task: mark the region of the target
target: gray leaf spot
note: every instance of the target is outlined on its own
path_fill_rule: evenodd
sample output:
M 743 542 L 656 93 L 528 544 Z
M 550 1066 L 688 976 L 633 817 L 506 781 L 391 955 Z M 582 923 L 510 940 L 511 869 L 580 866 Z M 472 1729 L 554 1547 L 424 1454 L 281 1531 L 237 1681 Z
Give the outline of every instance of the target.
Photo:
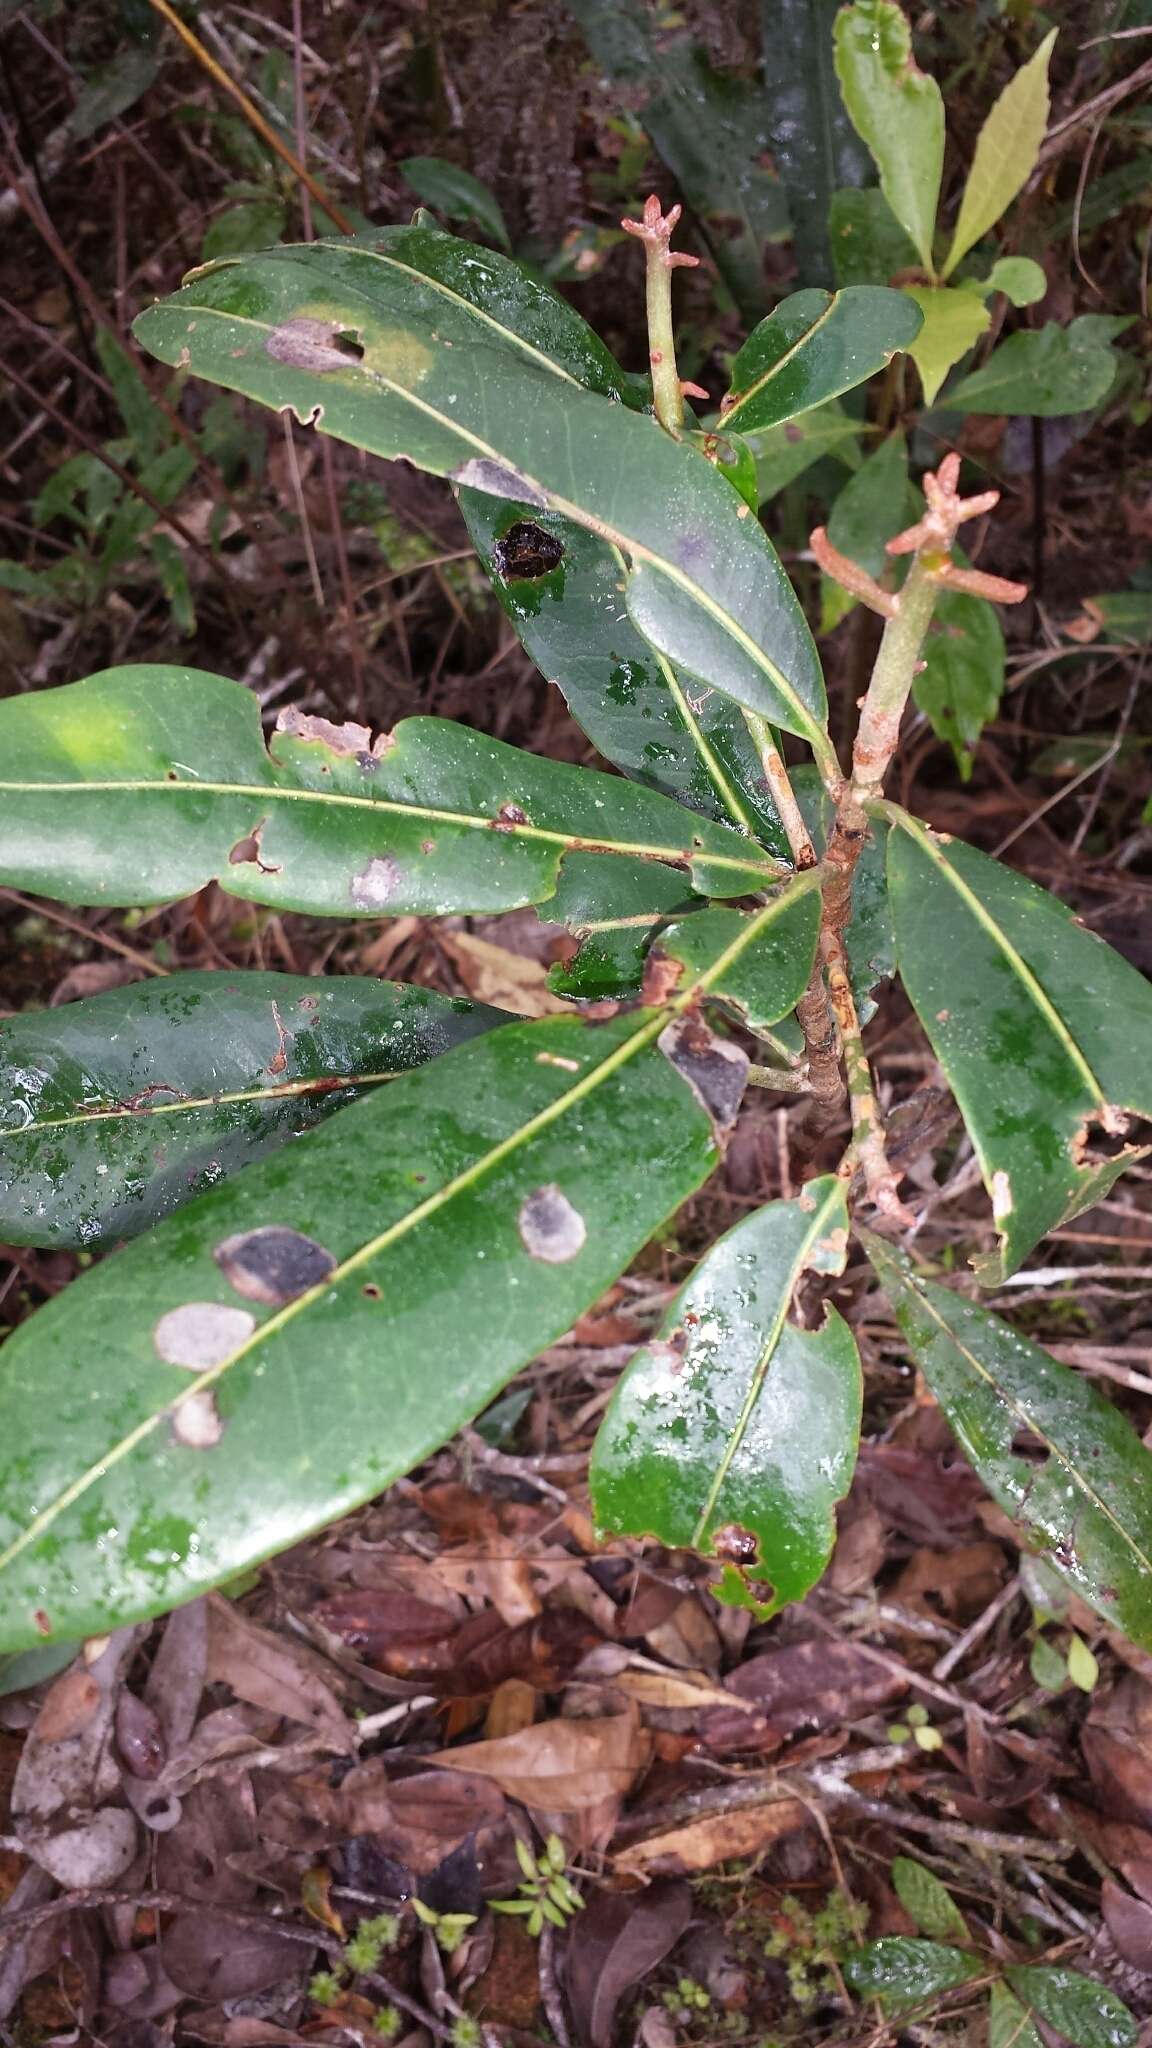
M 344 369 L 363 360 L 364 350 L 353 336 L 333 327 L 331 323 L 308 317 L 299 317 L 283 323 L 270 334 L 265 344 L 265 350 L 271 357 L 292 367 L 321 372 Z
M 189 1395 L 174 1408 L 170 1433 L 174 1442 L 193 1449 L 211 1449 L 221 1441 L 224 1427 L 212 1389 L 204 1389 Z
M 725 1141 L 735 1122 L 744 1094 L 750 1059 L 735 1043 L 720 1037 L 699 1017 L 683 1016 L 668 1025 L 657 1041 L 659 1049 L 687 1083 L 712 1120 L 718 1143 Z
M 286 1226 L 268 1225 L 228 1238 L 215 1248 L 214 1259 L 231 1286 L 244 1297 L 271 1306 L 283 1305 L 323 1282 L 337 1265 L 333 1254 L 313 1239 Z
M 154 1345 L 159 1357 L 167 1363 L 196 1371 L 206 1370 L 219 1364 L 243 1344 L 256 1328 L 255 1318 L 247 1311 L 215 1302 L 191 1302 L 169 1311 L 158 1320 L 154 1332 Z
M 452 474 L 453 481 L 459 485 L 542 509 L 547 509 L 548 500 L 538 489 L 514 469 L 487 457 L 473 457 Z
M 351 884 L 351 900 L 355 908 L 364 911 L 376 911 L 385 908 L 395 895 L 402 882 L 402 869 L 391 855 L 373 856 L 361 871 L 353 876 Z
M 585 1244 L 587 1233 L 584 1219 L 556 1184 L 548 1184 L 529 1194 L 521 1206 L 518 1217 L 518 1229 L 522 1243 L 531 1257 L 548 1264 L 565 1263 L 576 1257 Z

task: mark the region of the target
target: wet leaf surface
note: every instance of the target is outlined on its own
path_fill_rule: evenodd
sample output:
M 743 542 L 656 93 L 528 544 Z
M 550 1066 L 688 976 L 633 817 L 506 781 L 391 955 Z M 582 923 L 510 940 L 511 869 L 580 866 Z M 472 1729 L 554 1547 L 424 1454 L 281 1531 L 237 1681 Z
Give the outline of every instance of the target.
M 907 1937 L 883 1937 L 850 1956 L 843 1967 L 846 1978 L 858 1996 L 878 1999 L 888 2013 L 903 2014 L 985 1973 L 981 1957 L 947 1944 Z
M 919 310 L 905 294 L 882 287 L 857 286 L 834 293 L 820 290 L 801 291 L 786 298 L 751 333 L 733 361 L 730 403 L 725 403 L 723 426 L 743 433 L 770 428 L 839 396 L 883 369 L 895 352 L 908 348 L 922 325 Z

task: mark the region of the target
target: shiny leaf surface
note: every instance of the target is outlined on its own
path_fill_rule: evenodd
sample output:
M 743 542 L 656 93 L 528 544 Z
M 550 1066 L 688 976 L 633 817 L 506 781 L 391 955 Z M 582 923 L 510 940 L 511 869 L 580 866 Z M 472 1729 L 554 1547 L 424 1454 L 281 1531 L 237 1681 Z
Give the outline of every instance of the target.
M 980 1976 L 987 1968 L 978 1956 L 959 1948 L 927 1940 L 896 1936 L 880 1938 L 847 1957 L 843 1971 L 852 1988 L 862 1997 L 877 1998 L 887 2011 L 898 2015 Z
M 938 84 L 915 65 L 908 21 L 893 0 L 856 0 L 856 4 L 842 9 L 835 21 L 835 64 L 848 116 L 876 162 L 884 195 L 895 216 L 913 241 L 924 269 L 933 273 L 933 237 L 944 154 L 944 107 Z
M 802 736 L 829 762 L 823 681 L 800 606 L 763 531 L 711 464 L 643 418 L 578 385 L 536 344 L 512 339 L 494 320 L 364 243 L 307 244 L 196 273 L 180 292 L 140 317 L 136 333 L 157 356 L 280 409 L 288 404 L 322 431 L 468 486 L 576 520 L 626 553 L 632 565 L 624 600 L 641 633 L 674 664 Z
M 963 592 L 942 591 L 937 599 L 933 620 L 922 650 L 924 666 L 914 679 L 913 692 L 916 703 L 929 719 L 936 734 L 950 744 L 963 781 L 970 779 L 975 749 L 985 725 L 996 715 L 1003 689 L 1005 673 L 1004 637 L 995 607 L 989 601 Z
M 829 454 L 851 469 L 858 464 L 862 422 L 851 417 L 835 400 L 795 421 L 747 436 L 747 444 L 755 462 L 759 500 L 763 505 L 824 456 Z
M 430 207 L 442 213 L 449 219 L 475 223 L 506 251 L 511 244 L 501 207 L 489 188 L 465 169 L 444 159 L 432 156 L 414 156 L 401 161 L 399 167 L 409 188 Z
M 733 952 L 733 966 L 710 980 L 713 995 L 724 1000 L 754 1032 L 775 1024 L 800 1000 L 811 974 L 819 930 L 820 906 L 818 883 L 813 875 L 803 875 L 779 892 L 767 909 L 748 914 L 727 910 L 703 910 L 661 932 L 656 949 L 665 962 L 679 962 L 682 970 L 677 987 L 689 984 L 707 969 L 709 961 L 719 953 Z M 741 936 L 754 922 L 759 934 L 755 947 L 741 945 Z
M 542 918 L 563 923 L 582 942 L 574 958 L 549 970 L 548 986 L 555 994 L 571 998 L 598 1000 L 633 993 L 640 987 L 646 954 L 654 932 L 675 911 L 691 908 L 682 882 L 674 872 L 649 863 L 633 863 L 597 854 L 573 854 L 565 860 L 556 894 L 541 910 Z
M 1049 107 L 1048 66 L 1057 31 L 1053 28 L 1000 94 L 980 131 L 965 187 L 949 253 L 941 275 L 946 278 L 965 254 L 998 221 L 1025 184 L 1034 168 L 1047 123 Z
M 937 1941 L 965 1943 L 969 1937 L 963 1917 L 945 1885 L 925 1865 L 910 1857 L 898 1856 L 893 1861 L 891 1873 L 893 1886 L 901 1903 L 921 1933 Z
M 860 1360 L 849 1328 L 831 1308 L 819 1329 L 802 1329 L 792 1318 L 793 1294 L 803 1273 L 839 1273 L 844 1267 L 848 1223 L 843 1183 L 831 1176 L 809 1183 L 801 1200 L 772 1203 L 747 1218 L 712 1247 L 670 1308 L 657 1336 L 636 1355 L 619 1384 L 595 1444 L 591 1476 L 594 1512 L 604 1528 L 698 1550 L 724 1565 L 719 1597 L 767 1615 L 806 1592 L 826 1566 L 834 1542 L 834 1506 L 850 1485 L 858 1440 L 861 1397 Z
M 408 719 L 374 747 L 367 729 L 285 713 L 267 751 L 257 701 L 242 685 L 197 671 L 141 665 L 0 704 L 0 874 L 6 882 L 69 902 L 143 905 L 190 893 L 214 878 L 229 893 L 274 906 L 348 917 L 500 910 L 550 897 L 565 850 L 589 845 L 688 866 L 706 893 L 737 894 L 754 885 L 755 855 L 731 829 L 688 815 L 668 798 L 613 777 L 540 759 L 446 720 Z M 777 872 L 761 855 L 760 882 Z
M 761 0 L 762 48 L 766 56 L 765 116 L 770 146 L 787 197 L 800 284 L 828 288 L 834 281 L 828 234 L 829 204 L 837 188 L 861 185 L 870 173 L 869 161 L 845 114 L 833 63 L 833 25 L 840 0 Z
M 886 285 L 902 273 L 918 266 L 917 250 L 879 189 L 871 187 L 861 190 L 845 189 L 834 193 L 830 207 L 829 228 L 836 280 L 839 286 Z
M 1086 1379 L 1013 1331 L 1002 1319 L 951 1291 L 919 1277 L 888 1243 L 864 1232 L 863 1240 L 917 1363 L 971 1463 L 992 1496 L 1025 1530 L 1030 1544 L 1084 1600 L 1136 1643 L 1152 1644 L 1152 1457 L 1126 1419 Z
M 1152 987 L 1135 969 L 1077 922 L 1059 900 L 970 846 L 936 837 L 906 814 L 890 806 L 889 881 L 900 975 L 960 1106 L 978 1155 L 1002 1241 L 1002 1261 L 990 1260 L 977 1269 L 990 1284 L 1015 1269 L 1044 1233 L 1102 1196 L 1126 1165 L 1126 1157 L 1084 1158 L 1085 1133 L 1094 1121 L 1115 1132 L 1120 1109 L 1152 1115 Z
M 1079 2048 L 1133 2048 L 1141 2031 L 1127 2006 L 1107 1986 L 1076 1971 L 1060 1966 L 1033 1965 L 1007 1968 L 1004 1974 L 1013 1992 L 1031 2010 Z
M 910 347 L 922 324 L 919 310 L 904 293 L 865 285 L 834 293 L 808 289 L 785 298 L 752 332 L 734 360 L 729 400 L 725 401 L 723 426 L 744 432 L 768 428 L 806 412 L 860 384 L 884 367 L 896 352 Z
M 0 1019 L 0 1239 L 19 1244 L 85 1246 L 136 1234 L 202 1191 L 347 1105 L 373 1086 L 505 1021 L 501 1014 L 419 988 L 366 979 L 220 971 L 173 975 L 53 1009 Z

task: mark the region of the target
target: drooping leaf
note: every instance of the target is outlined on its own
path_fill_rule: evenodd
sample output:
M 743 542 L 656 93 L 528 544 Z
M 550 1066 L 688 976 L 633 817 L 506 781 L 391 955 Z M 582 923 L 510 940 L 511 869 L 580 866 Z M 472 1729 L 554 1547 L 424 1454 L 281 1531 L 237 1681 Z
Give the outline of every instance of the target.
M 1064 327 L 1052 322 L 1037 330 L 1019 331 L 1000 344 L 982 367 L 964 378 L 949 394 L 949 405 L 971 413 L 1014 414 L 1047 418 L 1087 411 L 1104 400 L 1113 382 L 1119 362 L 1111 341 L 1129 322 L 1104 318 L 1103 329 L 1097 323 L 1103 316 L 1086 315 Z
M 977 293 L 956 288 L 909 286 L 907 290 L 923 314 L 923 326 L 909 350 L 919 370 L 926 405 L 933 404 L 949 371 L 976 343 L 989 327 L 992 315 Z
M 400 161 L 399 167 L 408 186 L 429 206 L 452 220 L 477 223 L 505 251 L 511 246 L 508 230 L 499 202 L 487 186 L 465 169 L 447 160 L 433 156 L 414 156 Z
M 828 233 L 829 204 L 836 189 L 861 185 L 869 173 L 868 159 L 846 118 L 833 65 L 833 24 L 840 0 L 762 0 L 761 15 L 765 84 L 765 116 L 771 150 L 787 197 L 800 284 L 830 288 L 834 280 Z
M 754 885 L 755 854 L 735 833 L 630 782 L 531 756 L 447 720 L 408 719 L 374 747 L 366 728 L 283 713 L 269 753 L 261 735 L 258 703 L 243 685 L 195 671 L 142 665 L 0 703 L 0 874 L 6 882 L 72 903 L 147 904 L 190 893 L 214 878 L 229 893 L 282 907 L 347 917 L 501 910 L 550 897 L 564 852 L 577 847 L 616 850 L 689 868 L 706 894 L 737 894 Z M 761 856 L 760 883 L 779 872 Z
M 998 1981 L 991 1986 L 989 1998 L 989 2023 L 988 2034 L 989 2048 L 1045 2048 L 1044 2041 L 1026 2009 L 1002 1981 Z
M 1003 1254 L 978 1265 L 982 1281 L 990 1285 L 1017 1267 L 1039 1239 L 1061 1221 L 1103 1197 L 1132 1154 L 1093 1160 L 1085 1152 L 1091 1123 L 1116 1131 L 1119 1109 L 1152 1116 L 1152 986 L 1105 943 L 1077 925 L 1070 911 L 1052 895 L 973 848 L 937 836 L 896 807 L 890 807 L 888 871 L 899 972 L 965 1118 L 990 1193 Z
M 964 191 L 949 253 L 940 276 L 946 279 L 966 253 L 999 220 L 1025 184 L 1034 168 L 1047 123 L 1049 107 L 1048 66 L 1057 31 L 1049 31 L 1031 58 L 1018 71 L 997 99 L 980 131 Z
M 888 284 L 902 273 L 919 266 L 916 247 L 893 213 L 882 191 L 874 186 L 860 190 L 846 189 L 834 193 L 829 214 L 829 229 L 837 284 L 842 287 Z
M 963 1943 L 969 1939 L 967 1926 L 961 1913 L 944 1884 L 924 1865 L 912 1858 L 900 1856 L 894 1859 L 891 1873 L 894 1888 L 901 1903 L 922 1934 L 938 1941 Z
M 554 994 L 571 998 L 597 1000 L 633 993 L 640 987 L 646 954 L 654 931 L 675 911 L 693 907 L 677 874 L 651 863 L 635 863 L 597 854 L 573 854 L 565 860 L 555 896 L 541 908 L 541 918 L 562 923 L 581 941 L 579 952 L 570 961 L 551 967 L 547 985 Z
M 850 1485 L 858 1439 L 861 1397 L 860 1365 L 851 1332 L 832 1308 L 818 1329 L 803 1329 L 793 1318 L 793 1294 L 804 1272 L 839 1273 L 844 1267 L 848 1223 L 843 1183 L 830 1176 L 810 1182 L 799 1200 L 773 1202 L 744 1220 L 713 1246 L 670 1308 L 657 1336 L 636 1356 L 621 1379 L 595 1443 L 591 1476 L 594 1512 L 605 1528 L 700 1551 L 723 1565 L 719 1597 L 766 1615 L 807 1592 L 827 1564 L 834 1541 L 834 1506 Z
M 937 600 L 933 622 L 922 648 L 923 666 L 913 682 L 914 701 L 927 716 L 936 734 L 950 744 L 963 781 L 971 776 L 974 751 L 984 727 L 997 713 L 1004 684 L 1005 658 L 1003 634 L 995 607 L 985 599 L 962 592 L 942 591 Z
M 885 366 L 895 352 L 909 348 L 921 325 L 919 310 L 904 293 L 864 285 L 833 293 L 808 289 L 786 298 L 754 329 L 734 359 L 730 394 L 724 405 L 723 426 L 744 432 L 768 428 L 807 412 L 863 382 Z
M 198 273 L 173 298 L 148 310 L 137 323 L 139 338 L 156 354 L 275 407 L 290 406 L 325 432 L 475 488 L 574 519 L 620 549 L 632 563 L 624 600 L 639 630 L 675 665 L 807 739 L 831 772 L 823 681 L 800 606 L 763 530 L 711 464 L 646 419 L 577 386 L 550 356 L 396 260 L 354 240 L 284 249 Z
M 1086 1379 L 1019 1335 L 998 1316 L 921 1277 L 885 1242 L 866 1232 L 863 1239 L 910 1349 L 974 1469 L 999 1505 L 1023 1527 L 1030 1544 L 1079 1596 L 1136 1643 L 1152 1644 L 1152 1458 L 1127 1420 Z
M 1010 1987 L 1023 2004 L 1079 2048 L 1134 2048 L 1140 2030 L 1131 2012 L 1116 1993 L 1098 1981 L 1063 1966 L 1029 1965 L 1006 1968 L 1004 1973 Z
M 976 1954 L 930 1940 L 896 1936 L 881 1938 L 852 1953 L 844 1963 L 844 1974 L 855 1991 L 862 1997 L 876 1997 L 887 2011 L 898 2015 L 980 1976 L 987 1967 Z
M 938 84 L 915 65 L 908 22 L 894 0 L 856 0 L 854 5 L 841 9 L 835 23 L 835 64 L 848 116 L 877 163 L 883 195 L 914 243 L 924 269 L 933 273 L 933 238 L 944 153 L 944 107 Z
M 714 69 L 705 50 L 677 31 L 679 21 L 658 24 L 640 0 L 567 0 L 599 67 L 614 81 L 644 95 L 639 118 L 700 225 L 713 258 L 745 319 L 756 319 L 765 306 L 763 244 L 786 235 L 789 219 L 783 186 L 762 161 L 771 147 L 771 109 L 761 86 Z
M 414 987 L 373 980 L 222 971 L 178 974 L 41 1012 L 0 1019 L 0 1239 L 16 1244 L 85 1246 L 135 1235 L 225 1176 L 291 1139 L 385 1080 L 505 1021 L 502 1014 Z
M 751 833 L 781 857 L 788 858 L 788 846 L 742 714 L 729 698 L 682 681 L 641 636 L 620 602 L 625 571 L 616 548 L 568 520 L 475 491 L 463 490 L 459 499 L 474 546 L 529 655 L 562 693 L 570 711 L 601 753 L 634 779 L 672 795 L 692 809 Z
M 388 1484 L 489 1403 L 512 1373 L 569 1326 L 712 1167 L 740 1100 L 747 1060 L 735 1045 L 710 1034 L 696 1016 L 699 1001 L 780 914 L 770 905 L 702 976 L 664 1009 L 628 1011 L 608 1021 L 556 1016 L 491 1032 L 406 1075 L 180 1211 L 82 1277 L 26 1322 L 7 1346 L 0 1389 L 0 1649 L 90 1633 L 165 1609 L 291 1543 Z
M 759 501 L 764 504 L 825 455 L 833 455 L 850 468 L 857 466 L 862 422 L 851 417 L 835 400 L 794 421 L 745 437 L 755 462 Z

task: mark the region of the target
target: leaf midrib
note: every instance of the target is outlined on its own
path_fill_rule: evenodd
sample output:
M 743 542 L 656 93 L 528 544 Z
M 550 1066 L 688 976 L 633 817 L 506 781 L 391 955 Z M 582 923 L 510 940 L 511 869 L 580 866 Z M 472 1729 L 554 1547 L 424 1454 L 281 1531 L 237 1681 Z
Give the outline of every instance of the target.
M 722 418 L 721 431 L 738 424 L 737 416 L 753 397 L 759 395 L 775 378 L 783 373 L 795 358 L 830 319 L 842 296 L 840 292 L 831 293 L 829 304 L 806 331 L 740 396 Z M 788 417 L 799 417 L 812 407 L 805 406 Z M 784 424 L 784 420 L 769 424 Z
M 399 1078 L 413 1068 L 389 1071 L 335 1076 L 320 1075 L 292 1082 L 272 1084 L 266 1088 L 256 1087 L 204 1097 L 184 1097 L 171 1102 L 130 1107 L 121 1103 L 84 1110 L 72 1114 L 34 1120 L 24 1125 L 0 1128 L 0 1150 L 7 1142 L 48 1131 L 113 1121 L 127 1121 L 227 1107 L 245 1103 L 289 1099 L 311 1093 L 336 1094 L 348 1089 L 378 1085 Z

